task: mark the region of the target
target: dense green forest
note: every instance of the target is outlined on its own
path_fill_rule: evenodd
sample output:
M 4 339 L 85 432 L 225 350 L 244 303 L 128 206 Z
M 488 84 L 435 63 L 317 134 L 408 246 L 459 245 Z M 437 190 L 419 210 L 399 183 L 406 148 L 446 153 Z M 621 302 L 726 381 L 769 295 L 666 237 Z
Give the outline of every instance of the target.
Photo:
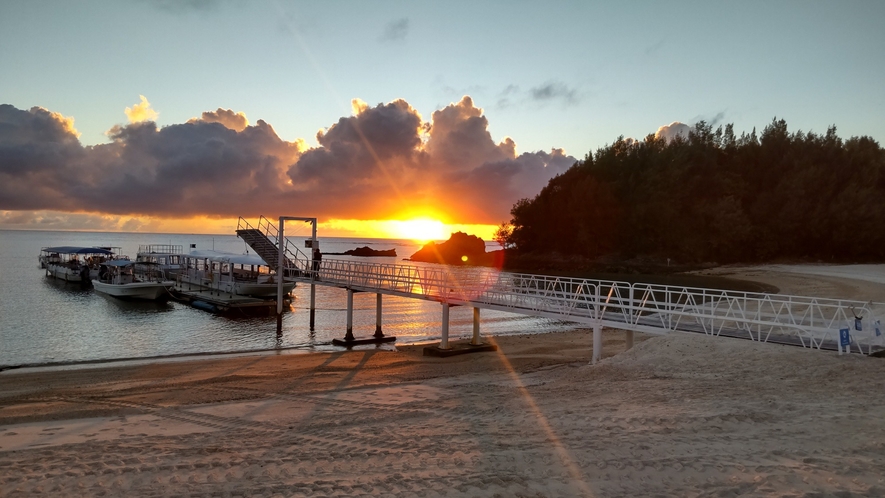
M 499 240 L 523 254 L 557 254 L 584 257 L 649 258 L 660 262 L 668 258 L 680 263 L 717 262 L 757 262 L 779 260 L 807 260 L 833 262 L 885 261 L 885 150 L 870 137 L 839 138 L 833 125 L 824 135 L 788 131 L 786 121 L 774 119 L 757 137 L 756 130 L 736 136 L 731 125 L 715 128 L 700 121 L 688 137 L 668 141 L 650 135 L 640 142 L 622 138 L 588 156 L 548 183 L 535 198 L 519 200 L 512 208 L 512 220 L 499 231 Z

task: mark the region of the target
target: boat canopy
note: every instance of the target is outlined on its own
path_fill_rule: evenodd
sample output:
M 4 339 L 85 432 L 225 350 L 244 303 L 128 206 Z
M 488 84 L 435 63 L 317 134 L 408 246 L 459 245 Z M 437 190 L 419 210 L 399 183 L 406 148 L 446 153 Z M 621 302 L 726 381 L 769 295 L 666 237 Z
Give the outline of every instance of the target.
M 130 260 L 110 260 L 101 264 L 107 266 L 119 267 L 123 267 L 132 265 L 137 263 Z M 142 264 L 140 261 L 138 264 Z
M 65 254 L 93 254 L 112 255 L 115 253 L 107 248 L 91 247 L 65 246 L 59 246 L 57 247 L 47 247 L 42 249 L 42 252 Z
M 206 259 L 215 262 L 234 264 L 262 266 L 270 266 L 261 257 L 256 254 L 242 254 L 228 253 L 219 251 L 207 250 L 191 251 L 187 256 L 191 258 Z

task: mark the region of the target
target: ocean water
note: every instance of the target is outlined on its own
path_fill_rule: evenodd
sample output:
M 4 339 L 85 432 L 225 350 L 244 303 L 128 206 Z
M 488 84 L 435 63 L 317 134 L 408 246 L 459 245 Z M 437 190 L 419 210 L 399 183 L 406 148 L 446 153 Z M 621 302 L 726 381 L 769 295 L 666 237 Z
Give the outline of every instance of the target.
M 0 230 L 0 368 L 122 359 L 163 357 L 190 354 L 240 352 L 266 350 L 332 351 L 340 349 L 330 343 L 333 338 L 343 338 L 346 324 L 346 290 L 317 285 L 315 331 L 309 331 L 309 285 L 297 285 L 293 302 L 283 315 L 281 334 L 277 332 L 276 316 L 216 315 L 173 301 L 161 303 L 118 300 L 82 286 L 47 277 L 37 264 L 41 247 L 66 245 L 120 247 L 121 253 L 134 258 L 140 244 L 179 244 L 187 250 L 194 243 L 198 249 L 212 249 L 240 253 L 248 249 L 242 240 L 233 235 L 204 235 Z M 396 336 L 399 344 L 430 342 L 440 338 L 442 309 L 441 304 L 414 299 L 383 296 L 383 327 L 384 334 Z M 523 333 L 539 333 L 570 328 L 575 325 L 552 320 L 483 309 L 481 327 L 482 335 L 503 335 Z M 403 264 L 421 264 L 402 261 L 420 248 L 418 243 L 406 240 L 318 237 L 324 253 L 341 252 L 363 246 L 379 250 L 396 248 L 397 258 L 362 258 L 326 255 L 323 259 L 346 259 Z M 354 298 L 354 336 L 369 337 L 375 330 L 375 293 L 357 293 Z M 450 314 L 450 339 L 472 335 L 472 308 L 452 307 Z M 395 346 L 365 346 L 370 348 Z

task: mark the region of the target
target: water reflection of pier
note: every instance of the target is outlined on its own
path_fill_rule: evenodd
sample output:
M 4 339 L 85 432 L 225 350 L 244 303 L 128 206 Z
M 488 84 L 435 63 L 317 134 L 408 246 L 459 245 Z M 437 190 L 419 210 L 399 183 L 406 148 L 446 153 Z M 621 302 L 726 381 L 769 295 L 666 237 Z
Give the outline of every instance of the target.
M 818 349 L 827 349 L 868 354 L 882 350 L 884 338 L 878 314 L 885 308 L 885 304 L 878 303 L 687 287 L 511 273 L 488 268 L 436 265 L 425 267 L 336 260 L 313 261 L 312 257 L 302 252 L 266 219 L 262 218 L 254 229 L 242 220 L 236 233 L 267 261 L 275 260 L 285 276 L 311 286 L 311 310 L 315 309 L 313 285 L 324 285 L 347 290 L 347 328 L 344 343 L 356 340 L 352 334 L 353 293 L 376 292 L 376 339 L 382 337 L 382 296 L 387 295 L 440 302 L 442 309 L 441 349 L 448 349 L 448 319 L 450 306 L 471 306 L 474 310 L 474 333 L 472 343 L 479 343 L 480 309 L 489 309 L 582 323 L 593 328 L 593 362 L 601 358 L 603 326 L 626 331 L 628 349 L 632 344 L 634 331 L 661 334 L 677 331 L 789 344 Z M 281 228 L 286 219 L 313 222 L 313 241 L 316 237 L 315 220 L 310 218 L 280 218 Z

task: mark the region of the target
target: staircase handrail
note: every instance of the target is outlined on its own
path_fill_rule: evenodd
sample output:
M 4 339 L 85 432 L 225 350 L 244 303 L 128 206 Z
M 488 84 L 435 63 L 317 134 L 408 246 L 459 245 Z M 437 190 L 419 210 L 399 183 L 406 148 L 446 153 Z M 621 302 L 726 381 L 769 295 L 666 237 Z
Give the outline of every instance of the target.
M 281 272 L 285 278 L 286 276 L 293 277 L 300 276 L 302 272 L 307 270 L 308 265 L 300 262 L 301 259 L 308 259 L 288 237 L 284 237 L 283 252 L 284 256 L 283 267 Z M 242 217 L 238 217 L 237 232 L 239 237 L 239 231 L 256 231 L 262 235 L 268 242 L 278 257 L 279 253 L 279 233 L 277 227 L 268 219 L 262 215 L 260 215 L 257 228 L 252 226 L 249 222 Z M 273 261 L 267 261 L 270 267 L 278 271 L 277 265 L 278 259 L 272 257 Z M 252 248 L 257 251 L 257 247 Z M 300 254 L 303 258 L 298 258 Z

